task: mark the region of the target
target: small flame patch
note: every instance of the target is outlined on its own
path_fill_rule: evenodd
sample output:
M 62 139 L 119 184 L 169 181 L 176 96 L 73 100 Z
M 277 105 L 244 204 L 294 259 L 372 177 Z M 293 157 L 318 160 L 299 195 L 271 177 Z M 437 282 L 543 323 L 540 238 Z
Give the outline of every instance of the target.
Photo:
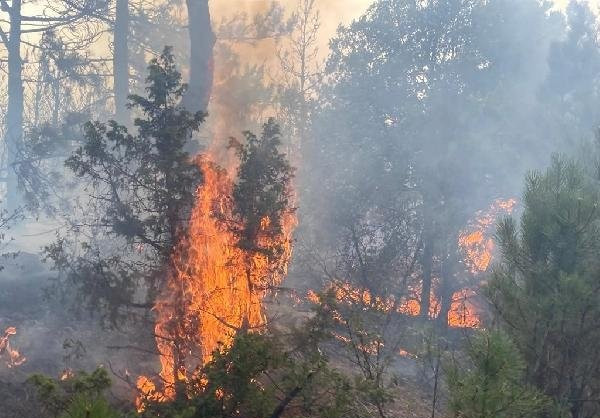
M 4 331 L 4 336 L 0 337 L 0 359 L 4 359 L 5 364 L 8 368 L 12 368 L 17 367 L 21 365 L 26 362 L 26 357 L 22 355 L 19 351 L 11 347 L 10 338 L 11 337 L 17 334 L 17 329 L 14 327 L 9 327 Z

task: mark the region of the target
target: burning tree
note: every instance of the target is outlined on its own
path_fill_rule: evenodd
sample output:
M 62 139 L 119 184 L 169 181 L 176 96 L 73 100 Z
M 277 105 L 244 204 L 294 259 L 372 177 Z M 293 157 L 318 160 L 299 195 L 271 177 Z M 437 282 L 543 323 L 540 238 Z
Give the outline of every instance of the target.
M 213 352 L 212 359 L 190 376 L 187 385 L 187 396 L 168 402 L 149 402 L 141 415 L 148 418 L 167 416 L 213 417 L 228 418 L 252 416 L 277 418 L 290 416 L 339 418 L 373 416 L 359 399 L 362 388 L 353 385 L 351 379 L 330 366 L 329 360 L 323 349 L 330 339 L 329 320 L 331 305 L 324 303 L 317 307 L 310 318 L 299 328 L 284 332 L 252 333 L 238 332 L 227 348 L 223 346 Z
M 237 333 L 259 329 L 266 324 L 262 301 L 269 290 L 280 283 L 286 272 L 291 253 L 291 236 L 295 221 L 291 190 L 292 170 L 284 155 L 277 150 L 281 143 L 279 127 L 271 120 L 264 125 L 261 138 L 247 132 L 245 142 L 231 141 L 239 160 L 236 183 L 229 177 L 227 171 L 210 161 L 209 156 L 200 156 L 198 162 L 204 175 L 204 184 L 199 188 L 196 204 L 187 233 L 175 250 L 173 257 L 174 269 L 169 276 L 167 284 L 159 296 L 155 308 L 157 315 L 155 331 L 162 367 L 160 375 L 162 390 L 157 393 L 154 384 L 144 377 L 140 378 L 138 385 L 145 397 L 153 399 L 171 399 L 187 395 L 186 386 L 195 379 L 200 368 L 212 359 L 213 352 L 220 347 L 228 347 Z
M 86 124 L 84 143 L 65 163 L 78 177 L 87 182 L 88 199 L 79 205 L 80 211 L 68 220 L 69 232 L 46 249 L 46 255 L 62 273 L 67 288 L 86 300 L 86 305 L 115 324 L 124 316 L 136 319 L 147 317 L 151 308 L 154 312 L 154 335 L 161 364 L 159 391 L 151 378 L 140 378 L 138 385 L 143 395 L 158 400 L 186 397 L 188 384 L 203 365 L 210 361 L 216 348 L 229 346 L 237 333 L 259 329 L 266 323 L 262 302 L 268 291 L 280 283 L 286 272 L 292 249 L 291 235 L 296 222 L 291 185 L 293 170 L 280 150 L 281 134 L 278 126 L 272 119 L 267 122 L 260 137 L 246 131 L 243 142 L 231 140 L 230 145 L 238 158 L 227 170 L 217 164 L 214 151 L 193 158 L 185 152 L 186 145 L 204 120 L 204 112 L 190 113 L 181 104 L 186 89 L 176 68 L 171 50 L 167 49 L 149 65 L 147 97 L 131 96 L 131 107 L 140 114 L 135 123 L 135 134 L 115 122 Z
M 112 121 L 108 123 L 90 122 L 86 124 L 84 143 L 65 163 L 86 185 L 83 189 L 89 193 L 88 199 L 79 203 L 75 212 L 67 221 L 68 233 L 59 237 L 55 243 L 46 248 L 46 255 L 63 275 L 66 282 L 74 287 L 96 313 L 110 313 L 109 318 L 114 324 L 123 312 L 133 308 L 145 311 L 150 308 L 171 263 L 172 250 L 184 233 L 194 205 L 196 189 L 202 178 L 201 171 L 185 150 L 186 145 L 206 117 L 202 112 L 190 113 L 181 106 L 181 100 L 186 89 L 176 68 L 171 50 L 167 47 L 160 57 L 153 59 L 148 68 L 147 97 L 130 96 L 130 107 L 141 115 L 135 121 L 136 133 L 130 133 L 127 128 Z

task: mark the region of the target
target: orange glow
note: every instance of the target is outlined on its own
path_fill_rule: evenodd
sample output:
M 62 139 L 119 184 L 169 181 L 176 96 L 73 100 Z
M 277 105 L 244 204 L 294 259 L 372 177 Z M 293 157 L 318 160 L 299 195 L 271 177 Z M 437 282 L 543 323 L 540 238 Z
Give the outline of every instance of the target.
M 420 315 L 420 304 L 417 298 L 405 299 L 397 304 L 393 296 L 386 298 L 372 296 L 369 290 L 359 288 L 348 283 L 337 283 L 330 286 L 334 291 L 336 302 L 345 304 L 361 306 L 363 310 L 371 309 L 385 313 L 394 312 L 415 317 Z M 456 328 L 478 328 L 481 323 L 478 313 L 480 310 L 473 299 L 477 294 L 471 289 L 464 289 L 454 293 L 451 307 L 448 317 L 448 326 Z M 440 312 L 440 304 L 433 291 L 430 298 L 430 318 L 436 319 Z M 312 289 L 307 292 L 307 300 L 313 303 L 319 303 L 319 296 Z M 341 319 L 338 313 L 333 315 Z M 418 289 L 414 294 L 421 294 Z M 337 339 L 342 340 L 341 336 L 336 336 Z
M 419 357 L 418 356 L 403 349 L 398 350 L 398 354 L 402 357 L 415 359 Z
M 17 329 L 14 327 L 9 327 L 4 331 L 4 336 L 0 337 L 0 359 L 4 358 L 4 362 L 8 368 L 11 368 L 19 366 L 26 362 L 26 358 L 20 354 L 18 350 L 11 348 L 10 337 L 17 334 Z
M 178 382 L 185 383 L 198 377 L 199 369 L 211 359 L 214 351 L 230 345 L 235 334 L 240 330 L 251 331 L 260 330 L 266 323 L 262 301 L 272 287 L 279 285 L 286 274 L 292 251 L 292 232 L 296 224 L 296 218 L 292 211 L 283 215 L 281 232 L 275 236 L 267 233 L 270 223 L 270 219 L 263 219 L 258 237 L 258 246 L 268 251 L 255 251 L 238 248 L 238 238 L 230 226 L 235 220 L 232 195 L 234 185 L 227 172 L 204 156 L 198 159 L 204 178 L 203 185 L 198 189 L 196 202 L 186 234 L 176 248 L 172 258 L 172 270 L 167 279 L 167 284 L 157 299 L 154 309 L 156 315 L 155 336 L 161 364 L 159 389 L 152 380 L 141 376 L 136 383 L 142 399 L 157 401 L 173 399 L 178 391 Z M 138 401 L 138 409 L 143 408 L 143 401 Z
M 420 301 L 422 290 L 422 286 L 420 282 L 418 285 L 409 287 L 409 297 L 404 300 L 399 307 L 398 312 L 411 316 L 420 316 Z M 434 290 L 430 294 L 429 315 L 428 313 L 429 318 L 435 318 L 438 316 L 440 308 L 439 300 L 437 299 Z M 436 287 L 438 283 L 438 280 L 434 278 L 431 286 Z
M 149 378 L 145 376 L 140 376 L 137 381 L 136 385 L 139 392 L 139 394 L 135 402 L 136 408 L 139 413 L 144 412 L 146 403 L 151 402 L 163 402 L 167 400 L 161 391 L 157 391 L 155 383 Z
M 475 273 L 485 271 L 488 267 L 492 258 L 492 252 L 494 248 L 494 244 L 491 238 L 486 239 L 484 236 L 482 231 L 478 230 L 469 234 L 463 235 L 459 238 L 459 243 L 466 255 L 465 264 L 469 267 L 471 272 Z
M 479 328 L 481 325 L 481 321 L 480 314 L 481 310 L 476 304 L 475 299 L 477 295 L 475 291 L 471 289 L 464 289 L 454 293 L 452 300 L 451 308 L 448 314 L 448 326 L 455 328 Z
M 64 370 L 63 370 L 59 377 L 59 380 L 64 381 L 71 379 L 74 377 L 74 373 L 72 369 L 68 368 Z
M 475 219 L 459 234 L 458 245 L 464 255 L 463 262 L 472 274 L 478 274 L 486 271 L 490 265 L 493 258 L 494 244 L 492 236 L 494 232 L 494 226 L 499 216 L 512 213 L 517 203 L 515 199 L 502 200 L 498 199 L 485 211 L 479 211 Z M 408 289 L 409 295 L 398 302 L 393 296 L 385 298 L 381 297 L 373 297 L 367 289 L 362 289 L 349 283 L 337 283 L 331 285 L 338 303 L 361 306 L 365 309 L 373 309 L 383 312 L 395 312 L 410 316 L 418 316 L 420 312 L 421 283 Z M 476 328 L 481 326 L 480 314 L 482 310 L 477 301 L 477 291 L 470 288 L 465 288 L 454 292 L 450 309 L 448 313 L 448 326 L 455 328 Z M 429 317 L 434 319 L 439 316 L 441 307 L 435 289 L 439 284 L 439 279 L 434 279 L 432 291 L 430 295 L 430 306 Z M 307 293 L 307 299 L 313 303 L 318 303 L 319 299 L 317 294 L 312 290 Z
M 515 198 L 506 200 L 497 199 L 487 211 L 479 211 L 475 221 L 459 234 L 458 243 L 465 256 L 464 263 L 473 274 L 486 271 L 492 260 L 494 248 L 494 242 L 492 236 L 495 223 L 500 215 L 512 214 L 517 202 Z

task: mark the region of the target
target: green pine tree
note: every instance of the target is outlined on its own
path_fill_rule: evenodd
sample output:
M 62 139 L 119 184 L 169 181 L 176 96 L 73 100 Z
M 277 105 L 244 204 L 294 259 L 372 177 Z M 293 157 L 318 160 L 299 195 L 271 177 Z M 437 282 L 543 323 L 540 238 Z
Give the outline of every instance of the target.
M 75 212 L 67 216 L 66 225 L 58 239 L 45 249 L 45 255 L 64 280 L 63 288 L 83 299 L 84 303 L 77 303 L 102 316 L 111 326 L 122 320 L 125 309 L 150 309 L 153 304 L 153 297 L 161 286 L 165 268 L 171 261 L 172 250 L 187 226 L 195 200 L 195 193 L 202 180 L 200 169 L 188 151 L 193 135 L 197 133 L 206 116 L 203 112 L 191 113 L 180 104 L 187 88 L 176 66 L 171 47 L 166 47 L 161 55 L 151 60 L 148 69 L 146 96 L 131 95 L 129 107 L 138 115 L 131 130 L 113 121 L 107 123 L 89 122 L 85 124 L 83 143 L 66 161 L 66 165 L 84 186 L 84 192 Z
M 599 187 L 597 181 L 577 163 L 556 155 L 547 172 L 533 172 L 527 178 L 523 202 L 524 209 L 519 226 L 513 219 L 507 219 L 499 224 L 498 237 L 503 260 L 495 269 L 488 288 L 489 298 L 508 334 L 515 342 L 525 361 L 527 380 L 568 410 L 573 418 L 600 416 L 600 349 L 600 260 L 600 226 Z
M 111 387 L 111 381 L 105 368 L 99 368 L 91 373 L 79 372 L 65 379 L 58 380 L 39 374 L 34 375 L 29 378 L 29 382 L 36 390 L 38 399 L 43 408 L 39 416 L 49 416 L 63 418 L 118 418 L 122 415 L 111 407 L 104 396 L 105 392 Z
M 524 384 L 524 372 L 525 366 L 515 346 L 505 334 L 496 332 L 482 332 L 474 337 L 469 343 L 466 350 L 466 361 L 453 360 L 447 368 L 447 381 L 449 389 L 450 401 L 449 405 L 452 416 L 463 418 L 529 418 L 540 417 L 547 408 L 549 400 L 535 390 L 527 388 Z

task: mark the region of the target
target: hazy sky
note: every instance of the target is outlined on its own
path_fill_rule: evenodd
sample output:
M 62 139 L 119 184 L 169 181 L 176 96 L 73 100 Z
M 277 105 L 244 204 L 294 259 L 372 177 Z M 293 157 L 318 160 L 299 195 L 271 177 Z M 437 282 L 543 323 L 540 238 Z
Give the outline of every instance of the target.
M 320 11 L 322 24 L 320 32 L 321 44 L 321 52 L 323 59 L 327 54 L 327 42 L 335 33 L 336 28 L 341 24 L 346 24 L 359 17 L 375 0 L 316 0 L 317 7 Z M 230 14 L 244 10 L 251 15 L 266 9 L 273 0 L 210 0 L 211 12 L 216 20 L 223 16 L 232 15 Z M 265 56 L 273 55 L 271 51 L 265 50 L 261 51 L 256 50 L 252 53 L 257 54 L 257 58 L 261 61 L 266 58 Z M 280 0 L 289 10 L 293 10 L 298 3 L 298 0 Z M 560 8 L 565 7 L 569 0 L 552 0 Z M 600 0 L 581 0 L 597 6 L 600 5 Z M 42 7 L 37 3 L 28 3 L 28 8 L 33 8 Z M 0 25 L 6 29 L 6 24 L 2 21 Z M 31 13 L 31 9 L 26 12 Z M 0 55 L 4 55 L 2 51 Z
M 334 34 L 337 27 L 340 23 L 347 23 L 361 15 L 374 0 L 317 0 L 316 3 L 320 11 L 322 20 L 322 36 L 328 39 Z M 233 10 L 245 9 L 250 13 L 264 9 L 267 5 L 271 3 L 271 0 L 211 0 L 211 6 L 216 14 L 229 13 Z M 564 8 L 569 0 L 553 0 L 557 7 Z M 281 0 L 283 4 L 289 7 L 294 7 L 298 0 Z M 600 0 L 582 0 L 597 6 L 600 4 Z
M 330 38 L 334 33 L 337 27 L 341 23 L 347 23 L 353 19 L 360 16 L 374 0 L 316 0 L 317 7 L 320 11 L 322 26 L 322 35 Z M 244 10 L 250 14 L 265 10 L 273 0 L 211 0 L 211 8 L 216 17 L 229 14 L 233 11 L 239 11 Z M 291 10 L 297 5 L 297 0 L 281 0 L 281 3 Z
M 558 7 L 564 7 L 568 4 L 569 0 L 554 0 L 554 3 L 556 3 Z M 586 0 L 584 1 L 596 7 L 600 4 L 600 0 Z

